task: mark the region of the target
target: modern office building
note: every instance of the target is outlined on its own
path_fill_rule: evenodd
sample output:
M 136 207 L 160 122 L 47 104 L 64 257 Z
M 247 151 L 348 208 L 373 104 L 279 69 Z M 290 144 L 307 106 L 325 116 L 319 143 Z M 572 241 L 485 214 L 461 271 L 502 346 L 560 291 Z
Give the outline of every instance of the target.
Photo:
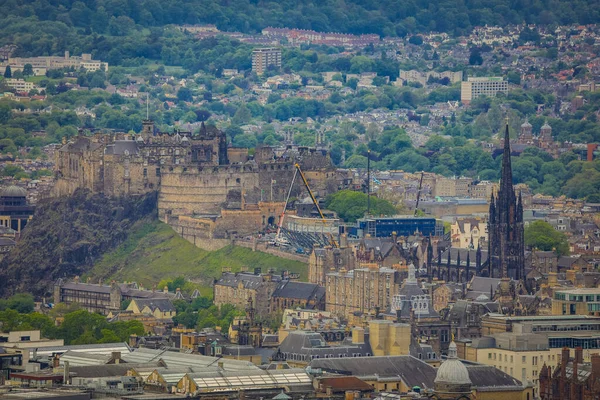
M 468 78 L 468 80 L 461 83 L 461 102 L 468 104 L 473 100 L 480 96 L 495 97 L 498 92 L 507 93 L 508 91 L 508 82 L 501 77 L 476 77 L 472 78 Z
M 347 227 L 347 234 L 351 237 L 356 237 L 360 238 L 368 234 L 372 237 L 390 237 L 395 233 L 397 237 L 404 236 L 411 236 L 418 232 L 424 236 L 443 236 L 443 223 L 434 218 L 405 216 L 397 216 L 395 217 L 375 217 L 359 219 L 355 226 L 351 226 Z

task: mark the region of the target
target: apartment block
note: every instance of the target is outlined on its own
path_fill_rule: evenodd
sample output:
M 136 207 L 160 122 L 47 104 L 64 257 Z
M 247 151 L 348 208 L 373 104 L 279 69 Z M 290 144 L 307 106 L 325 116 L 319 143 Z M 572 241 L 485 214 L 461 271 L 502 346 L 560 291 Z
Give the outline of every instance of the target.
M 461 102 L 468 104 L 473 100 L 481 96 L 495 97 L 498 92 L 504 93 L 508 93 L 508 82 L 501 77 L 473 77 L 461 83 Z
M 260 48 L 258 49 L 254 49 L 252 55 L 252 69 L 256 74 L 261 75 L 267 70 L 269 66 L 273 66 L 277 68 L 281 67 L 282 58 L 282 54 L 281 49 L 275 48 Z
M 364 314 L 373 314 L 378 310 L 382 312 L 388 309 L 391 305 L 393 296 L 398 294 L 401 280 L 399 271 L 385 267 L 379 268 L 374 264 L 366 268 L 360 268 L 348 271 L 343 269 L 338 272 L 326 274 L 326 311 L 343 317 L 349 320 Z

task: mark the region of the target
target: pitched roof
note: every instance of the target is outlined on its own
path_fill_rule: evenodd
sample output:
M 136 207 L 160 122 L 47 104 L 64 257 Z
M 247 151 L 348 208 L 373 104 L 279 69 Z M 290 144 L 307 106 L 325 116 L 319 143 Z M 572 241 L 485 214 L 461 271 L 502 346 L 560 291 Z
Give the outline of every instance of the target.
M 325 294 L 324 288 L 316 284 L 284 280 L 277 286 L 272 295 L 272 297 L 290 298 L 297 299 L 302 299 L 307 301 L 314 300 L 320 300 Z
M 352 357 L 356 354 L 366 355 L 373 352 L 368 341 L 368 335 L 365 333 L 365 343 L 354 344 L 347 340 L 343 341 L 339 346 L 328 346 L 323 338 L 319 333 L 310 331 L 292 331 L 282 342 L 279 347 L 278 351 L 285 354 L 300 354 L 308 356 L 323 357 L 337 357 L 339 356 Z
M 318 380 L 319 386 L 322 386 L 324 388 L 331 388 L 334 393 L 341 392 L 350 391 L 373 391 L 374 389 L 371 385 L 356 377 L 352 376 L 345 376 L 343 377 L 325 377 Z
M 156 299 L 132 299 L 138 307 L 141 312 L 147 306 L 153 313 L 157 309 L 162 312 L 172 312 L 176 310 L 174 306 L 171 301 L 171 300 L 163 298 Z
M 313 360 L 310 364 L 311 368 L 319 368 L 327 372 L 351 375 L 358 377 L 371 377 L 376 376 L 379 378 L 396 377 L 400 377 L 405 384 L 410 387 L 417 386 L 424 388 L 433 388 L 436 374 L 435 368 L 424 362 L 412 356 L 391 356 L 369 357 L 343 358 L 334 358 Z
M 496 367 L 485 365 L 477 364 L 475 365 L 466 365 L 473 387 L 480 389 L 488 387 L 513 387 L 522 389 L 522 382 L 505 373 Z

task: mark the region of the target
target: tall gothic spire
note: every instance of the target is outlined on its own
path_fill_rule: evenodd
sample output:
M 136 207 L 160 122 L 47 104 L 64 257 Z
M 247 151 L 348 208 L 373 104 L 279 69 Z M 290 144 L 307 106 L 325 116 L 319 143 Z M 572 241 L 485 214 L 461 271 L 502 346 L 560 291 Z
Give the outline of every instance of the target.
M 507 196 L 508 194 L 513 192 L 512 174 L 511 161 L 511 156 L 509 131 L 508 120 L 506 124 L 504 142 L 504 146 L 502 164 L 501 179 L 500 196 Z

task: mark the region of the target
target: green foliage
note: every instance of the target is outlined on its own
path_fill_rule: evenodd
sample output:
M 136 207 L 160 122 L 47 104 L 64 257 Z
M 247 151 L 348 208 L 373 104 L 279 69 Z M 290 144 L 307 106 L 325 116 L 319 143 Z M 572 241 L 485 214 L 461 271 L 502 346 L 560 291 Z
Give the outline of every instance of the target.
M 242 247 L 227 246 L 217 251 L 211 252 L 200 249 L 181 237 L 170 227 L 162 222 L 145 220 L 138 223 L 129 231 L 127 240 L 113 250 L 107 253 L 89 270 L 88 275 L 96 279 L 134 280 L 150 288 L 159 281 L 158 290 L 167 285 L 172 291 L 178 287 L 185 292 L 189 293 L 198 288 L 202 296 L 212 297 L 210 285 L 215 278 L 219 277 L 224 266 L 231 267 L 232 271 L 240 271 L 242 267 L 261 267 L 264 271 L 273 269 L 279 272 L 287 270 L 301 274 L 301 279 L 306 279 L 306 264 L 281 258 Z
M 219 326 L 225 330 L 227 329 L 235 317 L 245 315 L 242 311 L 238 310 L 233 306 L 229 304 L 223 305 L 219 308 L 212 304 L 208 298 L 196 298 L 193 303 L 180 302 L 178 309 L 177 316 L 173 318 L 174 322 L 178 325 L 182 325 L 188 328 L 204 329 L 203 328 Z
M 34 299 L 32 295 L 27 293 L 19 293 L 12 296 L 7 299 L 0 299 L 0 310 L 8 310 L 6 309 L 14 310 L 20 313 L 28 313 L 33 312 L 35 304 Z
M 536 248 L 545 251 L 554 251 L 559 255 L 568 255 L 569 251 L 569 248 L 566 235 L 564 233 L 557 231 L 548 223 L 544 221 L 539 220 L 531 223 L 525 229 L 525 244 L 531 248 Z
M 354 222 L 359 218 L 363 217 L 367 210 L 367 196 L 365 193 L 348 190 L 343 190 L 330 195 L 325 199 L 325 208 L 336 212 L 340 218 L 347 222 Z M 372 215 L 394 215 L 397 210 L 389 201 L 380 199 L 371 195 L 371 211 Z

